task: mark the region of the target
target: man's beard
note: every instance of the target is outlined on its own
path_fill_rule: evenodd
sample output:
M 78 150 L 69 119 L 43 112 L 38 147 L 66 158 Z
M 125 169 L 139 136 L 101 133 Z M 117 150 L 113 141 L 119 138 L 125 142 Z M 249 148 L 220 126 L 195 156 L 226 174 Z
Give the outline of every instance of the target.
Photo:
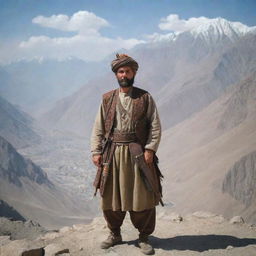
M 134 77 L 130 79 L 126 78 L 118 80 L 118 82 L 121 88 L 122 87 L 131 87 L 133 85 L 134 81 Z

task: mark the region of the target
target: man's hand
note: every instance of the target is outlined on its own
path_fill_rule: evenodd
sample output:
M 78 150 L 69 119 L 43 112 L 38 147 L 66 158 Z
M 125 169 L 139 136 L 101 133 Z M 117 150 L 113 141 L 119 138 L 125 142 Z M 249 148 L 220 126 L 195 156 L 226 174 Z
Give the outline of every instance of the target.
M 92 158 L 92 160 L 95 166 L 96 165 L 98 167 L 100 167 L 102 159 L 102 156 L 99 154 L 95 155 L 93 155 Z
M 148 150 L 146 149 L 144 153 L 145 162 L 148 164 L 152 164 L 153 163 L 154 151 L 150 150 Z

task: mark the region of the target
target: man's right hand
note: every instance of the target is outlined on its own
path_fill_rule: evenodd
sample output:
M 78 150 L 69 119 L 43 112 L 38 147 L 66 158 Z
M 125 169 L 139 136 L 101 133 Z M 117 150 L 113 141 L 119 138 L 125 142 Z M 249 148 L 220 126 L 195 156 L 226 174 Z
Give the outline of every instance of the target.
M 92 156 L 92 160 L 95 166 L 96 165 L 98 167 L 102 166 L 101 165 L 102 157 L 99 153 L 98 155 L 94 155 Z

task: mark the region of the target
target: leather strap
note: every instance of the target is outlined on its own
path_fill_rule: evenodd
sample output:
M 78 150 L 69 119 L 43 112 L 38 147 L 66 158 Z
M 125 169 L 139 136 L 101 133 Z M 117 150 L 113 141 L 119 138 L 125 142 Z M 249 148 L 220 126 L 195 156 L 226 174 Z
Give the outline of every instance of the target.
M 140 170 L 141 170 L 142 177 L 144 177 L 143 181 L 144 180 L 146 187 L 149 191 L 153 191 L 162 206 L 164 205 L 162 200 L 157 181 L 156 171 L 154 165 L 154 163 L 152 163 L 152 167 L 145 163 L 144 154 L 142 147 L 139 143 L 137 143 L 131 142 L 133 143 L 129 143 L 129 149 L 132 156 L 134 160 L 138 165 Z

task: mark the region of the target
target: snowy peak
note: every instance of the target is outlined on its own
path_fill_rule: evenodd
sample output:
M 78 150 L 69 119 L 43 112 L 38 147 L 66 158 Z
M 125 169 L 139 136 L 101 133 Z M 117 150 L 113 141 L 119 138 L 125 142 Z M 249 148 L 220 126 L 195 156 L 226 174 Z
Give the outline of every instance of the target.
M 187 36 L 197 39 L 201 39 L 209 44 L 213 43 L 214 44 L 226 39 L 227 39 L 233 42 L 244 36 L 248 34 L 256 34 L 256 26 L 250 27 L 239 22 L 232 22 L 220 17 L 212 19 L 201 17 L 201 20 L 199 17 L 198 19 L 194 18 L 195 20 L 193 23 L 187 24 L 186 28 L 182 28 L 185 30 L 177 31 L 173 31 L 169 33 L 165 34 L 155 33 L 147 37 L 150 39 L 150 43 L 167 42 L 173 42 L 181 38 L 187 38 Z
M 194 37 L 199 38 L 197 37 L 204 39 L 209 42 L 212 41 L 218 41 L 224 37 L 226 37 L 233 41 L 249 33 L 255 33 L 256 35 L 256 26 L 252 27 L 249 27 L 239 22 L 231 22 L 226 20 L 222 18 L 215 18 L 217 19 L 212 19 L 205 23 L 200 25 L 197 27 L 190 30 L 190 32 Z

